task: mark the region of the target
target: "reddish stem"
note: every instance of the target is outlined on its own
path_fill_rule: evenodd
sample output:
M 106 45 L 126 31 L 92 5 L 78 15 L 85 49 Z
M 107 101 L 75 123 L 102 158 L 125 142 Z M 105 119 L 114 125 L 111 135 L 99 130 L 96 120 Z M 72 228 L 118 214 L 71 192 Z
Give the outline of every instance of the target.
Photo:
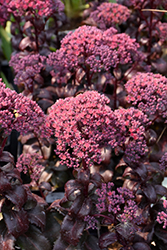
M 7 139 L 9 138 L 7 137 L 3 140 L 0 150 L 0 156 L 1 158 L 2 154 L 4 148 L 6 144 Z

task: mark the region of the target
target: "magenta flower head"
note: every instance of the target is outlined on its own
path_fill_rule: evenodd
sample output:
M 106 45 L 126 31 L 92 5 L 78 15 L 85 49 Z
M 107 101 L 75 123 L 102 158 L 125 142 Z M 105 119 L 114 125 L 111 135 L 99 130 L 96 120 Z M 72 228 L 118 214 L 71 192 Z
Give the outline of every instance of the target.
M 16 75 L 14 79 L 14 83 L 19 86 L 24 86 L 26 90 L 27 89 L 32 90 L 33 88 L 33 84 L 36 77 L 38 77 L 42 69 L 44 69 L 44 68 L 46 57 L 39 54 L 32 54 L 24 56 L 21 56 L 21 53 L 17 53 L 11 57 L 9 64 L 14 70 Z
M 166 229 L 167 225 L 167 200 L 163 200 L 163 203 L 164 211 L 158 212 L 157 218 L 157 222 L 160 224 L 163 224 L 163 228 Z
M 5 0 L 0 0 L 0 25 L 5 25 L 5 24 L 9 17 L 9 14 L 7 10 L 8 4 L 8 2 L 11 0 L 7 0 L 3 1 Z
M 49 54 L 48 58 L 47 63 L 52 68 L 51 72 L 52 76 L 56 78 L 57 82 L 64 83 L 64 75 L 70 74 L 74 74 L 80 69 L 85 72 L 88 83 L 94 73 L 104 71 L 109 71 L 112 67 L 114 68 L 121 64 L 132 64 L 137 61 L 138 62 L 142 61 L 143 59 L 140 52 L 138 51 L 139 45 L 135 40 L 131 38 L 126 34 L 115 34 L 118 32 L 112 27 L 104 31 L 101 30 L 95 27 L 85 26 L 81 26 L 73 32 L 69 32 L 64 38 L 61 43 L 61 48 L 55 52 Z
M 167 122 L 167 78 L 159 74 L 147 73 L 138 73 L 138 74 L 131 78 L 125 85 L 126 90 L 128 94 L 127 99 L 128 102 L 132 102 L 133 105 L 135 105 L 152 119 L 155 117 L 159 117 L 160 116 L 165 119 L 165 122 Z
M 103 3 L 97 7 L 97 9 L 91 13 L 90 17 L 94 20 L 97 25 L 97 27 L 103 30 L 105 30 L 113 26 L 115 27 L 116 24 L 121 24 L 126 21 L 129 17 L 131 12 L 130 11 L 128 8 L 120 4 L 114 3 L 109 3 L 105 2 Z
M 156 26 L 157 34 L 159 39 L 161 43 L 164 43 L 167 39 L 167 23 L 163 23 L 160 21 L 159 21 Z
M 27 172 L 29 173 L 32 180 L 32 184 L 38 181 L 43 170 L 44 170 L 44 166 L 42 164 L 43 157 L 37 153 L 30 154 L 28 153 L 26 154 L 21 154 L 18 159 L 16 164 L 16 168 L 17 168 L 19 172 L 23 172 L 25 175 Z
M 101 158 L 101 148 L 107 145 L 111 145 L 113 148 L 119 144 L 120 144 L 123 138 L 120 134 L 120 128 L 119 124 L 116 124 L 116 118 L 113 112 L 107 104 L 109 103 L 109 99 L 104 95 L 102 95 L 95 91 L 87 91 L 86 93 L 80 94 L 75 97 L 71 97 L 64 99 L 60 99 L 50 108 L 48 118 L 48 123 L 52 130 L 56 139 L 56 144 L 57 146 L 55 151 L 57 155 L 58 154 L 62 161 L 70 167 L 78 167 L 82 159 L 86 164 L 86 166 L 90 166 L 93 161 L 100 163 L 102 159 Z
M 31 15 L 37 17 L 49 17 L 55 13 L 61 14 L 62 11 L 64 11 L 64 7 L 63 3 L 59 0 L 45 0 L 47 1 L 39 0 L 10 0 L 8 7 L 8 11 L 14 14 L 14 16 L 20 16 Z
M 143 112 L 138 109 L 132 107 L 128 109 L 125 109 L 121 108 L 114 111 L 115 115 L 117 116 L 117 120 L 121 125 L 121 130 L 124 135 L 126 139 L 124 143 L 124 159 L 126 163 L 130 164 L 130 166 L 135 166 L 137 162 L 141 161 L 142 158 L 148 153 L 148 149 L 146 144 L 145 133 L 145 128 L 149 121 L 147 117 Z
M 18 94 L 14 91 L 8 88 L 6 88 L 5 84 L 0 79 L 0 130 L 3 131 L 3 136 L 5 137 L 9 135 L 11 133 L 12 129 L 15 129 L 22 134 L 25 134 L 29 132 L 33 133 L 38 137 L 47 137 L 51 134 L 49 129 L 45 127 L 45 115 L 41 109 L 37 104 L 37 103 L 24 96 L 20 93 L 21 94 Z

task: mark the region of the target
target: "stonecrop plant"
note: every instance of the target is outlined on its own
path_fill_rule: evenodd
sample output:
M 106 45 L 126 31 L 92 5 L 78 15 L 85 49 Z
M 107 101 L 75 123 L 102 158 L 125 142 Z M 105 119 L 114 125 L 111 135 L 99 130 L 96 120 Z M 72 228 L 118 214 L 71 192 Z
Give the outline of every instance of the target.
M 167 187 L 166 183 L 167 171 L 167 76 L 166 46 L 167 36 L 166 27 L 167 23 L 165 11 L 167 6 L 166 1 L 151 0 L 83 1 L 76 0 L 77 4 L 81 3 L 80 16 L 66 16 L 68 6 L 75 9 L 76 1 L 54 0 L 24 0 L 18 1 L 10 0 L 0 1 L 0 22 L 3 27 L 0 31 L 3 44 L 10 28 L 12 53 L 9 62 L 10 70 L 13 80 L 10 85 L 11 89 L 6 87 L 7 78 L 6 71 L 2 72 L 0 82 L 0 249 L 5 250 L 141 250 L 166 250 L 167 240 Z M 5 63 L 1 61 L 2 71 Z

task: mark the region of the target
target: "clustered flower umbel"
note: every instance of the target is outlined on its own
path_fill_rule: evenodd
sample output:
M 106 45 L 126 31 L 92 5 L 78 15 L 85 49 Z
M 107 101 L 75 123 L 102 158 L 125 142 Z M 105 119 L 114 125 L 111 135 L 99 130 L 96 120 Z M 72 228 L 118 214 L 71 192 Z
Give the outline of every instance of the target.
M 17 168 L 19 172 L 23 172 L 25 175 L 27 172 L 29 173 L 32 180 L 32 185 L 33 183 L 33 182 L 37 182 L 39 180 L 41 173 L 44 169 L 44 165 L 43 167 L 42 162 L 43 157 L 37 153 L 33 153 L 33 155 L 28 153 L 26 154 L 21 154 L 18 159 L 16 164 L 16 168 Z
M 128 102 L 132 102 L 132 104 L 137 106 L 137 108 L 141 110 L 145 113 L 151 118 L 149 119 L 153 119 L 152 116 L 160 116 L 165 119 L 165 122 L 167 122 L 167 78 L 159 74 L 147 73 L 138 73 L 128 81 L 125 85 L 126 90 L 128 94 L 127 99 Z
M 166 211 L 165 213 L 164 211 L 158 212 L 157 218 L 157 222 L 160 224 L 164 223 L 163 224 L 163 228 L 165 229 L 167 227 L 167 200 L 164 200 L 163 202 L 163 206 Z
M 30 132 L 34 133 L 36 136 L 41 137 L 48 137 L 50 134 L 50 130 L 46 127 L 45 126 L 45 115 L 41 109 L 37 104 L 35 101 L 33 101 L 26 97 L 21 94 L 17 94 L 15 91 L 8 88 L 7 89 L 5 85 L 2 81 L 2 79 L 0 79 L 0 129 L 3 129 L 3 133 L 6 137 L 7 136 L 11 133 L 12 129 L 14 129 L 23 134 Z
M 50 108 L 48 118 L 48 125 L 53 131 L 56 141 L 57 147 L 55 152 L 59 155 L 63 163 L 70 167 L 78 167 L 81 161 L 84 160 L 89 167 L 94 162 L 101 163 L 101 148 L 108 145 L 114 148 L 118 146 L 124 148 L 125 146 L 125 156 L 127 159 L 130 152 L 130 157 L 133 156 L 132 161 L 138 161 L 146 152 L 146 145 L 144 135 L 144 126 L 142 126 L 146 120 L 146 116 L 139 110 L 131 108 L 126 110 L 122 109 L 118 110 L 118 112 L 113 112 L 109 106 L 108 107 L 109 100 L 105 95 L 101 95 L 95 91 L 86 91 L 85 93 L 77 95 L 76 97 L 71 97 L 64 99 L 60 99 Z M 129 142 L 127 142 L 127 138 L 133 138 Z
M 165 171 L 167 168 L 167 152 L 165 152 L 161 158 L 159 162 L 160 162 L 160 169 L 161 171 Z
M 157 34 L 159 39 L 159 42 L 164 43 L 167 39 L 167 23 L 162 23 L 160 20 L 156 25 Z
M 61 14 L 64 10 L 64 4 L 59 0 L 45 0 L 47 1 L 39 0 L 10 0 L 8 6 L 8 11 L 14 14 L 14 16 L 24 16 L 28 14 L 29 15 L 33 15 L 37 17 L 49 17 L 55 13 Z
M 8 19 L 9 15 L 9 14 L 7 10 L 9 0 L 5 0 L 4 2 L 4 0 L 0 0 L 0 25 L 4 25 Z
M 11 57 L 9 64 L 14 70 L 16 75 L 14 81 L 15 84 L 19 86 L 25 85 L 23 86 L 27 89 L 32 89 L 35 78 L 38 77 L 38 76 L 43 68 L 44 68 L 44 64 L 46 60 L 46 57 L 39 54 L 33 54 L 27 55 L 22 57 L 20 52 Z
M 116 219 L 122 223 L 129 222 L 140 224 L 141 220 L 141 218 L 139 215 L 138 211 L 138 207 L 135 201 L 135 197 L 131 191 L 129 189 L 120 187 L 115 190 L 113 190 L 115 185 L 111 182 L 107 183 L 102 183 L 101 188 L 100 188 L 96 190 L 98 197 L 98 202 L 96 205 L 98 212 L 101 213 L 107 212 L 113 214 L 116 218 Z
M 146 144 L 145 135 L 145 128 L 148 123 L 148 119 L 146 115 L 141 111 L 132 107 L 127 109 L 121 108 L 114 111 L 114 112 L 117 118 L 118 123 L 122 125 L 121 130 L 124 131 L 124 136 L 126 140 L 124 144 L 124 159 L 127 163 L 132 164 L 138 162 L 144 156 L 148 153 L 148 149 Z
M 130 11 L 128 8 L 120 4 L 114 3 L 109 3 L 105 2 L 100 5 L 99 5 L 95 11 L 91 12 L 90 18 L 92 18 L 95 22 L 97 25 L 97 27 L 103 30 L 105 30 L 113 26 L 115 27 L 116 24 L 121 24 L 126 21 L 129 17 L 131 12 Z
M 118 32 L 112 27 L 104 32 L 96 27 L 86 26 L 85 25 L 80 27 L 73 32 L 69 32 L 64 38 L 61 42 L 61 48 L 55 52 L 50 53 L 48 57 L 47 64 L 51 66 L 52 70 L 51 72 L 52 76 L 56 77 L 57 82 L 62 82 L 65 80 L 63 76 L 65 72 L 65 74 L 73 72 L 73 73 L 80 69 L 84 70 L 86 73 L 88 71 L 92 74 L 96 72 L 109 71 L 112 67 L 116 67 L 120 64 L 134 63 L 135 61 L 140 62 L 144 58 L 138 50 L 139 44 L 134 41 L 136 40 L 131 38 L 126 34 L 115 34 Z
M 106 143 L 114 147 L 123 139 L 116 136 L 119 133 L 117 129 L 115 122 L 116 119 L 113 112 L 107 104 L 109 103 L 109 99 L 105 95 L 101 95 L 95 91 L 87 91 L 86 93 L 80 94 L 75 97 L 71 97 L 64 99 L 59 99 L 49 110 L 48 121 L 50 126 L 53 130 L 57 145 L 56 152 L 62 160 L 64 162 L 70 167 L 78 167 L 81 160 L 85 160 L 88 166 L 92 161 L 101 162 L 101 149 Z

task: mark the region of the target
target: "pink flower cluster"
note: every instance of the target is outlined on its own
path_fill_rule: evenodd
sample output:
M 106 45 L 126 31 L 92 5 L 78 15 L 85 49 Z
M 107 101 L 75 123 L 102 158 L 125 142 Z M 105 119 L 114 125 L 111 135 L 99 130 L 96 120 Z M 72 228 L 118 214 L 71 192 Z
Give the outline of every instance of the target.
M 162 212 L 158 212 L 157 218 L 157 222 L 160 224 L 164 223 L 163 226 L 164 230 L 167 226 L 167 212 L 161 211 Z M 167 200 L 164 200 L 163 202 L 163 206 L 166 211 L 167 209 Z
M 14 70 L 16 75 L 14 81 L 15 84 L 19 86 L 25 85 L 23 86 L 27 89 L 32 89 L 35 78 L 39 75 L 41 71 L 44 67 L 44 62 L 46 61 L 46 57 L 38 54 L 32 54 L 21 57 L 21 55 L 19 52 L 11 57 L 9 64 Z
M 96 205 L 97 209 L 99 213 L 103 213 L 106 212 L 114 214 L 116 217 L 121 223 L 132 222 L 134 223 L 134 221 L 139 224 L 140 224 L 141 220 L 140 216 L 138 214 L 138 207 L 135 201 L 135 197 L 131 191 L 125 188 L 119 187 L 115 192 L 114 188 L 114 184 L 110 182 L 108 183 L 102 183 L 101 188 L 100 188 L 96 190 L 98 197 L 98 202 Z
M 156 26 L 157 34 L 159 39 L 161 43 L 164 43 L 167 39 L 167 23 L 163 23 L 159 21 L 157 25 Z
M 91 13 L 90 17 L 94 20 L 97 25 L 97 27 L 103 30 L 105 30 L 111 27 L 111 26 L 115 26 L 115 24 L 120 24 L 124 22 L 129 18 L 130 14 L 130 10 L 126 7 L 120 4 L 114 3 L 109 3 L 105 2 L 98 6 L 96 10 Z
M 18 94 L 14 91 L 8 88 L 6 88 L 5 84 L 0 79 L 0 128 L 4 130 L 3 131 L 4 135 L 7 136 L 11 133 L 12 129 L 15 129 L 22 134 L 27 134 L 25 133 L 31 132 L 35 134 L 36 136 L 41 137 L 48 137 L 50 133 L 50 130 L 46 127 L 45 126 L 45 115 L 41 109 L 37 104 L 37 103 L 24 96 L 20 93 L 21 94 Z
M 139 62 L 143 60 L 143 56 L 141 54 L 138 50 L 139 44 L 135 42 L 135 39 L 131 39 L 127 34 L 116 34 L 117 31 L 113 28 L 103 31 L 95 27 L 85 26 L 81 26 L 73 32 L 69 32 L 64 38 L 61 43 L 61 48 L 55 52 L 52 53 L 51 52 L 46 63 L 52 67 L 51 74 L 55 77 L 57 81 L 62 82 L 65 80 L 64 75 L 68 73 L 74 74 L 78 69 L 82 69 L 86 74 L 88 71 L 92 74 L 96 72 L 107 71 L 112 67 L 116 67 L 120 64 L 134 63 L 135 61 Z
M 118 121 L 122 126 L 121 130 L 124 131 L 124 136 L 126 139 L 124 145 L 124 160 L 128 163 L 132 164 L 137 162 L 142 159 L 141 158 L 147 154 L 148 150 L 146 143 L 145 136 L 145 127 L 148 122 L 147 116 L 141 111 L 132 107 L 128 109 L 119 108 L 121 109 L 119 109 L 114 111 L 115 114 L 118 120 Z
M 30 154 L 21 154 L 18 159 L 16 164 L 16 168 L 17 168 L 19 172 L 23 172 L 24 174 L 29 173 L 33 184 L 33 181 L 37 182 L 39 179 L 42 171 L 44 170 L 44 166 L 42 165 L 42 161 L 43 157 L 37 153 L 32 154 L 34 155 Z
M 160 169 L 163 171 L 165 171 L 167 167 L 167 152 L 165 152 L 161 158 L 160 161 Z
M 0 25 L 4 25 L 7 20 L 8 20 L 9 14 L 7 10 L 7 7 L 10 0 L 7 0 L 3 1 L 5 0 L 0 0 Z
M 159 74 L 147 73 L 138 73 L 138 74 L 131 78 L 125 85 L 126 90 L 128 94 L 127 99 L 128 102 L 132 102 L 133 105 L 135 105 L 152 119 L 155 118 L 151 116 L 160 116 L 164 118 L 166 123 L 167 121 L 167 78 Z
M 88 167 L 94 161 L 100 164 L 101 160 L 101 148 L 106 145 L 110 144 L 113 148 L 119 144 L 120 144 L 124 137 L 119 133 L 120 128 L 120 124 L 116 125 L 116 118 L 113 112 L 107 104 L 109 103 L 109 99 L 106 96 L 102 95 L 95 91 L 88 91 L 75 97 L 71 97 L 64 99 L 60 99 L 50 108 L 48 118 L 48 123 L 52 130 L 56 139 L 57 149 L 56 147 L 56 152 L 64 163 L 65 163 L 70 167 L 78 167 L 81 160 L 84 160 Z
M 14 16 L 25 16 L 25 14 L 32 15 L 38 17 L 49 17 L 55 13 L 61 14 L 64 10 L 64 4 L 59 0 L 45 0 L 47 1 L 39 0 L 10 0 L 8 6 L 8 11 L 14 14 Z
M 50 108 L 48 118 L 48 125 L 53 131 L 56 140 L 57 148 L 55 152 L 58 154 L 62 161 L 70 167 L 78 167 L 81 160 L 84 160 L 88 166 L 94 162 L 101 163 L 101 148 L 105 146 L 109 145 L 113 148 L 118 147 L 123 149 L 125 153 L 124 158 L 130 162 L 136 162 L 139 160 L 146 154 L 147 150 L 144 134 L 145 130 L 144 125 L 147 121 L 146 115 L 143 114 L 140 110 L 132 108 L 128 109 L 120 109 L 113 112 L 108 105 L 109 100 L 106 96 L 102 95 L 95 91 L 86 91 L 86 92 L 75 97 L 71 97 L 64 99 L 60 99 Z

